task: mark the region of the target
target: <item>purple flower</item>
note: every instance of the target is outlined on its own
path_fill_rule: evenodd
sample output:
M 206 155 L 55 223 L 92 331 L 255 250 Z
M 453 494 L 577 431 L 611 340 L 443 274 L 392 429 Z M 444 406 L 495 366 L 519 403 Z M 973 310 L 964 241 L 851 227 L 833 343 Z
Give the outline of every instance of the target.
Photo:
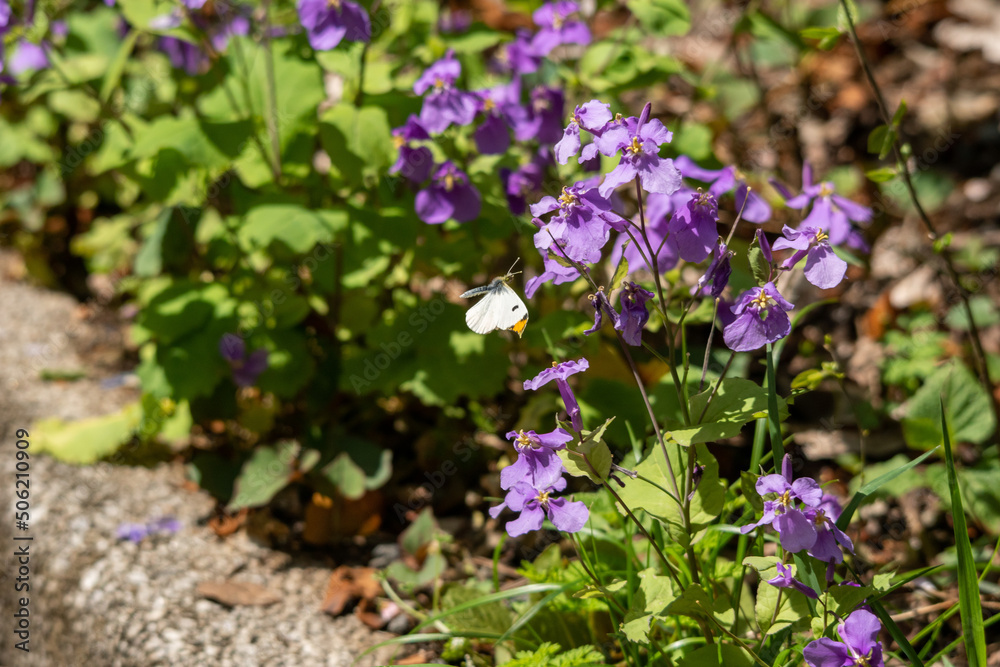
M 692 161 L 688 156 L 681 155 L 673 162 L 683 176 L 710 184 L 709 192 L 717 198 L 736 187 L 736 211 L 743 210 L 742 218 L 751 222 L 759 224 L 765 222 L 771 218 L 772 212 L 770 205 L 759 195 L 748 186 L 744 175 L 734 166 L 725 167 L 719 170 L 704 169 Z M 743 207 L 749 190 L 749 199 Z
M 803 655 L 807 664 L 811 667 L 884 667 L 881 645 L 878 640 L 878 635 L 882 628 L 878 618 L 870 612 L 860 609 L 851 613 L 836 629 L 841 641 L 826 638 L 822 638 L 809 643 L 803 650 Z
M 833 496 L 827 494 L 822 496 L 820 502 L 816 508 L 805 511 L 805 516 L 814 524 L 817 534 L 816 542 L 808 551 L 809 555 L 819 560 L 830 563 L 843 563 L 843 554 L 841 548 L 847 549 L 850 553 L 854 553 L 852 540 L 834 524 L 841 514 L 840 505 Z
M 704 273 L 698 281 L 696 285 L 691 288 L 690 292 L 692 296 L 698 294 L 703 295 L 710 295 L 714 298 L 719 298 L 727 285 L 731 272 L 731 258 L 733 254 L 720 239 L 713 251 L 712 260 Z
M 13 23 L 11 20 L 12 11 L 9 2 L 6 0 L 0 0 L 0 36 L 5 35 L 9 30 Z
M 615 329 L 620 331 L 625 342 L 633 346 L 641 346 L 641 337 L 642 331 L 649 318 L 646 302 L 653 298 L 654 294 L 632 282 L 627 282 L 620 294 L 621 314 L 615 325 Z
M 462 126 L 471 124 L 479 108 L 479 102 L 475 95 L 453 88 L 461 73 L 461 64 L 455 59 L 453 50 L 449 50 L 444 57 L 433 64 L 416 80 L 413 90 L 419 96 L 430 90 L 424 99 L 419 120 L 430 133 L 441 133 L 453 123 Z
M 710 193 L 694 193 L 684 205 L 675 210 L 669 222 L 670 242 L 677 246 L 679 256 L 686 261 L 698 263 L 704 260 L 718 244 L 718 207 L 715 197 Z
M 594 318 L 594 323 L 593 328 L 583 331 L 583 335 L 589 335 L 600 330 L 603 322 L 604 313 L 608 313 L 612 319 L 613 326 L 617 329 L 619 324 L 619 317 L 617 313 L 613 308 L 604 291 L 604 287 L 600 287 L 597 293 L 589 295 L 589 299 L 595 311 Z
M 671 142 L 672 134 L 658 119 L 647 120 L 650 105 L 647 104 L 638 120 L 626 119 L 623 123 L 615 125 L 615 121 L 611 121 L 612 127 L 603 130 L 601 135 L 595 143 L 600 151 L 609 156 L 621 152 L 621 159 L 617 167 L 607 175 L 599 190 L 605 198 L 618 186 L 628 183 L 638 177 L 642 188 L 649 193 L 673 194 L 681 187 L 681 175 L 674 165 L 672 160 L 659 157 L 660 144 Z
M 802 508 L 815 508 L 821 503 L 822 491 L 816 481 L 810 478 L 801 478 L 792 482 L 790 465 L 783 465 L 783 474 L 773 474 L 760 477 L 756 483 L 756 490 L 762 496 L 769 494 L 776 494 L 776 498 L 765 501 L 763 516 L 757 523 L 745 526 L 741 530 L 745 534 L 760 526 L 771 525 L 779 534 L 783 548 L 793 553 L 812 548 L 816 541 L 817 533 L 814 523 L 807 517 Z M 785 461 L 790 461 L 786 454 Z
M 524 165 L 513 171 L 506 168 L 501 168 L 499 174 L 511 213 L 515 215 L 523 215 L 527 209 L 527 197 L 541 188 L 544 171 L 546 166 L 551 163 L 551 155 L 547 150 L 538 152 L 530 163 Z
M 790 333 L 791 325 L 787 312 L 795 308 L 780 295 L 772 281 L 761 287 L 755 287 L 743 293 L 730 310 L 737 317 L 724 328 L 724 342 L 733 351 L 752 351 L 782 338 Z
M 484 122 L 474 131 L 474 136 L 478 150 L 483 154 L 500 154 L 505 153 L 510 145 L 510 137 L 507 118 L 508 113 L 513 107 L 517 107 L 520 95 L 520 84 L 516 78 L 509 84 L 500 85 L 490 89 L 478 92 L 480 103 L 480 109 L 485 117 Z
M 118 526 L 116 534 L 118 539 L 130 541 L 134 543 L 139 543 L 149 535 L 148 527 L 144 524 L 123 523 Z
M 554 259 L 549 257 L 546 253 L 542 253 L 544 270 L 541 274 L 530 279 L 525 284 L 525 297 L 532 298 L 542 284 L 550 282 L 554 285 L 558 285 L 573 281 L 580 277 L 579 273 L 576 268 L 569 266 L 565 266 Z
M 585 504 L 579 501 L 569 502 L 564 498 L 551 497 L 552 492 L 565 490 L 567 484 L 565 478 L 560 476 L 551 486 L 539 488 L 526 481 L 519 482 L 510 489 L 503 503 L 489 509 L 490 516 L 496 519 L 505 507 L 521 514 L 518 518 L 507 523 L 506 530 L 512 538 L 541 528 L 546 515 L 557 529 L 569 533 L 577 532 L 585 525 L 589 517 L 589 511 Z
M 195 76 L 208 67 L 210 61 L 198 46 L 183 40 L 168 36 L 159 38 L 159 47 L 168 57 L 173 67 L 183 69 L 191 76 Z
M 818 599 L 818 594 L 814 590 L 803 583 L 795 579 L 792 575 L 792 568 L 779 562 L 777 566 L 778 575 L 772 579 L 766 580 L 768 583 L 779 588 L 791 588 L 799 591 L 811 598 Z
M 26 40 L 20 40 L 17 44 L 12 55 L 7 64 L 12 75 L 17 76 L 25 72 L 44 69 L 48 67 L 49 61 L 45 49 L 42 45 L 35 44 Z
M 579 11 L 579 7 L 576 2 L 563 0 L 547 3 L 533 13 L 533 20 L 540 29 L 533 39 L 532 44 L 534 51 L 541 56 L 547 55 L 558 46 L 565 44 L 588 45 L 592 39 L 589 29 L 583 22 L 575 20 L 567 20 L 571 15 Z
M 812 203 L 812 209 L 803 221 L 803 225 L 816 229 L 823 229 L 827 234 L 829 243 L 834 246 L 846 244 L 856 247 L 864 242 L 851 225 L 851 221 L 865 225 L 872 220 L 872 210 L 836 194 L 832 181 L 813 185 L 811 164 L 805 163 L 802 172 L 803 192 L 794 197 L 786 186 L 772 179 L 771 183 L 786 200 L 786 206 L 795 209 L 802 209 Z
M 564 95 L 561 89 L 537 85 L 531 92 L 531 101 L 528 107 L 513 107 L 508 110 L 508 115 L 516 140 L 524 142 L 535 140 L 542 144 L 555 144 L 561 139 L 563 132 L 562 122 L 564 105 Z
M 457 9 L 450 9 L 441 13 L 438 22 L 438 29 L 441 33 L 448 34 L 460 33 L 465 31 L 472 25 L 472 17 L 470 12 L 466 10 Z
M 182 4 L 186 7 L 191 10 L 198 10 L 202 8 L 205 4 L 207 0 L 182 0 Z
M 582 263 L 594 263 L 600 261 L 602 249 L 609 239 L 611 230 L 624 231 L 626 222 L 611 210 L 611 202 L 584 180 L 564 189 L 558 199 L 548 195 L 530 207 L 531 213 L 535 217 L 558 211 L 534 236 L 535 247 L 541 250 L 549 249 L 554 242 L 558 243 L 563 252 L 574 261 Z
M 228 333 L 223 335 L 219 345 L 221 354 L 231 367 L 233 380 L 240 387 L 249 387 L 254 385 L 259 375 L 268 368 L 268 351 L 263 348 L 258 348 L 248 355 L 244 340 L 237 335 Z
M 580 129 L 582 128 L 594 134 L 600 131 L 612 118 L 610 111 L 610 105 L 595 99 L 581 106 L 575 107 L 574 113 L 564 131 L 562 137 L 554 148 L 556 160 L 560 164 L 567 164 L 569 157 L 576 155 L 580 149 Z
M 797 250 L 782 265 L 782 269 L 792 269 L 801 259 L 806 258 L 804 273 L 809 282 L 822 289 L 828 289 L 837 286 L 844 279 L 848 263 L 834 253 L 829 242 L 829 236 L 823 228 L 810 226 L 803 223 L 798 230 L 785 225 L 783 229 L 784 238 L 777 239 L 773 246 L 774 250 L 791 249 Z
M 562 428 L 558 428 L 549 433 L 539 434 L 534 431 L 512 431 L 507 433 L 506 437 L 513 441 L 518 457 L 514 463 L 501 471 L 500 480 L 502 489 L 509 489 L 519 482 L 528 482 L 536 488 L 547 488 L 555 483 L 562 475 L 563 468 L 561 460 L 556 451 L 565 448 L 566 443 L 572 440 L 573 436 Z
M 536 72 L 542 59 L 533 49 L 531 45 L 531 32 L 522 28 L 517 31 L 514 41 L 500 46 L 497 51 L 496 58 L 502 69 L 517 74 L 528 74 Z
M 422 146 L 414 147 L 410 145 L 410 141 L 429 140 L 430 136 L 415 115 L 411 114 L 404 125 L 392 131 L 393 141 L 399 152 L 396 161 L 389 170 L 389 173 L 400 173 L 413 183 L 420 183 L 428 178 L 433 163 L 433 156 L 429 148 Z
M 182 524 L 179 520 L 172 516 L 163 516 L 152 521 L 147 524 L 150 533 L 169 534 L 173 534 L 178 532 L 182 529 Z
M 570 361 L 559 363 L 553 362 L 552 367 L 545 369 L 533 378 L 524 382 L 524 390 L 536 390 L 551 381 L 555 380 L 573 427 L 577 431 L 582 430 L 582 422 L 579 405 L 567 381 L 568 376 L 584 371 L 589 367 L 589 363 L 584 357 L 577 361 Z
M 310 44 L 316 51 L 324 51 L 333 49 L 344 39 L 355 42 L 370 42 L 371 26 L 368 14 L 361 6 L 348 0 L 299 0 L 297 5 L 300 21 L 305 29 Z
M 438 167 L 429 186 L 417 193 L 415 207 L 419 218 L 427 223 L 438 224 L 452 218 L 460 222 L 468 222 L 478 217 L 481 209 L 481 199 L 478 190 L 469 182 L 468 177 L 451 162 L 447 161 Z
M 678 260 L 677 247 L 669 241 L 669 218 L 672 212 L 685 205 L 695 192 L 685 187 L 670 195 L 652 194 L 645 198 L 645 207 L 646 235 L 653 253 L 657 256 L 654 262 L 655 270 L 661 273 L 668 271 L 676 265 Z M 609 258 L 612 265 L 616 265 L 623 253 L 630 266 L 630 273 L 641 267 L 646 267 L 645 259 L 650 259 L 650 250 L 638 235 L 635 235 L 639 245 L 635 243 L 626 235 L 619 235 Z M 635 227 L 639 226 L 640 220 L 637 215 L 633 220 Z

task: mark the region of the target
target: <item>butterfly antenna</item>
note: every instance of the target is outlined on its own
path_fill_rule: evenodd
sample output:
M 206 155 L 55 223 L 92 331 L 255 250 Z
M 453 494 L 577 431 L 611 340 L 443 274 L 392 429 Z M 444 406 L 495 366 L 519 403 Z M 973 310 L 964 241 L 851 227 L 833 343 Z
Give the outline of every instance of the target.
M 519 256 L 512 265 L 506 274 L 507 276 L 511 276 L 520 274 L 521 272 L 519 271 L 515 273 L 512 273 L 513 268 L 514 268 L 520 259 Z

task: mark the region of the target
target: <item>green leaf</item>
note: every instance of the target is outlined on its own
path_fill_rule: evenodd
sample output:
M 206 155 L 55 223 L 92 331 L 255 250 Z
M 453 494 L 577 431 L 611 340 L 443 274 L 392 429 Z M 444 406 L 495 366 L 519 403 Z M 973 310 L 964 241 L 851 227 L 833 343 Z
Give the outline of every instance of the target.
M 652 34 L 661 35 L 683 35 L 689 31 L 691 24 L 691 17 L 687 4 L 680 0 L 629 0 L 627 4 L 628 8 L 639 20 L 642 26 Z
M 885 474 L 866 484 L 856 492 L 847 505 L 836 523 L 839 529 L 844 530 L 849 525 L 854 513 L 864 500 L 882 486 L 921 463 L 934 453 L 936 448 L 924 453 L 919 457 L 892 471 Z
M 843 585 L 831 586 L 828 589 L 832 602 L 830 606 L 830 611 L 841 617 L 845 617 L 853 611 L 873 593 L 874 589 L 870 586 L 862 586 L 862 587 Z
M 672 498 L 675 482 L 678 489 L 684 489 L 684 477 L 687 461 L 687 452 L 672 444 L 668 444 L 667 451 L 671 465 L 669 470 L 659 448 L 654 448 L 652 453 L 634 468 L 641 478 L 626 480 L 626 487 L 617 491 L 625 505 L 632 509 L 643 509 L 669 526 L 678 527 L 682 525 L 682 514 L 677 500 Z M 696 462 L 704 466 L 700 480 L 694 491 L 690 506 L 690 516 L 693 531 L 716 518 L 722 510 L 724 504 L 726 483 L 718 477 L 718 463 L 703 444 L 697 444 L 696 449 Z M 670 477 L 670 469 L 674 471 L 674 482 Z
M 575 442 L 568 443 L 566 449 L 557 451 L 569 475 L 580 477 L 588 477 L 593 481 L 600 484 L 607 480 L 613 460 L 610 450 L 603 440 L 603 436 L 605 431 L 615 418 L 611 417 L 595 430 L 582 432 L 582 439 L 579 443 Z
M 238 230 L 238 238 L 250 249 L 268 249 L 275 250 L 275 246 L 285 251 L 301 255 L 308 252 L 319 243 L 332 243 L 335 233 L 345 228 L 347 224 L 347 214 L 342 211 L 312 211 L 298 205 L 290 204 L 268 204 L 254 207 L 248 212 Z
M 612 290 L 617 288 L 627 277 L 629 273 L 629 264 L 625 252 L 628 246 L 631 242 L 631 239 L 627 239 L 622 247 L 622 255 L 620 259 L 610 282 L 610 287 Z
M 907 111 L 907 106 L 905 100 L 901 100 L 899 106 L 893 116 L 891 120 L 890 126 L 894 129 L 898 128 Z
M 376 176 L 393 163 L 396 157 L 396 150 L 392 140 L 391 130 L 386 111 L 380 107 L 370 106 L 359 108 L 346 104 L 340 104 L 326 111 L 320 118 L 319 132 L 321 144 L 332 160 L 332 173 L 352 184 L 359 185 L 363 183 L 365 175 Z
M 643 644 L 649 644 L 648 636 L 653 618 L 659 615 L 677 598 L 669 577 L 657 574 L 656 570 L 649 568 L 638 573 L 639 580 L 639 586 L 632 598 L 631 604 L 621 624 L 621 630 L 631 641 Z
M 744 496 L 756 513 L 760 514 L 763 510 L 763 499 L 757 491 L 756 486 L 757 476 L 748 471 L 741 471 L 741 489 Z
M 874 170 L 866 171 L 865 174 L 872 182 L 881 183 L 890 181 L 898 175 L 897 170 L 893 167 L 884 167 Z
M 823 40 L 832 37 L 838 37 L 841 33 L 839 29 L 835 27 L 809 27 L 799 31 L 799 34 L 803 37 L 809 39 Z
M 118 89 L 125 67 L 128 62 L 137 39 L 140 33 L 138 30 L 129 30 L 127 35 L 120 45 L 116 54 L 109 67 L 102 84 L 99 96 L 102 103 L 107 103 L 115 90 Z
M 244 464 L 235 484 L 234 496 L 227 507 L 228 512 L 245 508 L 265 506 L 280 491 L 288 485 L 293 474 L 297 473 L 296 460 L 301 447 L 297 441 L 286 440 L 271 446 L 258 446 L 250 457 Z
M 762 250 L 755 242 L 751 247 L 748 253 L 748 259 L 752 274 L 756 283 L 761 286 L 770 281 L 771 271 L 771 265 L 766 259 Z
M 948 478 L 958 565 L 959 606 L 967 659 L 972 667 L 986 667 L 987 659 L 983 613 L 977 571 L 967 527 L 962 498 L 955 467 L 944 400 L 940 399 L 939 405 L 944 447 L 944 455 Z
M 364 495 L 365 491 L 379 488 L 387 482 L 392 473 L 392 452 L 366 440 L 350 436 L 334 438 L 335 446 L 342 450 L 336 457 L 319 472 L 324 479 L 334 485 L 341 494 L 350 499 L 357 499 Z
M 441 598 L 441 609 L 446 612 L 450 610 L 448 626 L 453 629 L 466 632 L 503 633 L 510 627 L 514 619 L 512 611 L 500 600 L 484 601 L 482 593 L 465 583 L 448 585 Z
M 951 362 L 940 367 L 923 385 L 908 403 L 906 414 L 902 422 L 905 439 L 910 446 L 920 449 L 927 449 L 941 444 L 943 426 L 939 420 L 940 414 L 936 407 L 940 396 L 944 396 L 946 410 L 950 416 L 949 424 L 952 429 L 949 435 L 953 441 L 983 443 L 990 437 L 996 426 L 989 396 L 976 377 L 961 362 Z
M 75 464 L 91 464 L 104 457 L 111 455 L 132 438 L 141 421 L 142 411 L 140 404 L 136 402 L 128 405 L 116 413 L 69 422 L 56 418 L 51 418 L 37 421 L 31 431 L 36 433 L 32 442 L 33 451 L 47 454 L 63 462 Z
M 698 443 L 711 442 L 737 435 L 745 424 L 766 413 L 768 408 L 767 392 L 753 381 L 740 378 L 725 378 L 709 404 L 708 402 L 712 392 L 712 387 L 692 397 L 689 403 L 691 416 L 696 419 L 705 411 L 700 424 L 690 427 L 674 428 L 671 432 L 672 439 L 685 446 Z M 787 417 L 787 409 L 784 400 L 777 398 L 782 421 Z
M 686 655 L 677 663 L 679 667 L 751 667 L 756 664 L 750 652 L 741 647 L 723 643 L 715 643 L 700 648 Z
M 892 149 L 894 143 L 897 135 L 896 131 L 885 125 L 880 125 L 871 132 L 868 139 L 868 152 L 878 154 L 878 159 L 884 159 Z
M 758 587 L 757 598 L 755 608 L 755 615 L 759 626 L 766 636 L 770 635 L 789 627 L 793 630 L 808 627 L 812 615 L 807 602 L 807 598 L 802 594 L 792 595 L 789 591 L 765 584 Z M 779 590 L 785 593 L 780 596 L 779 602 Z M 777 605 L 778 611 L 774 613 Z

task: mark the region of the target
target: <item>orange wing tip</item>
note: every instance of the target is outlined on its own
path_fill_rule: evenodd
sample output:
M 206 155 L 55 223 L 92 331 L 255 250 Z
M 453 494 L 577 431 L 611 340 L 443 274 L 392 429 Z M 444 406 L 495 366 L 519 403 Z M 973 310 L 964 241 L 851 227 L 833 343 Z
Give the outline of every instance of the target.
M 514 331 L 520 337 L 522 336 L 527 324 L 528 318 L 527 316 L 513 325 L 507 330 Z

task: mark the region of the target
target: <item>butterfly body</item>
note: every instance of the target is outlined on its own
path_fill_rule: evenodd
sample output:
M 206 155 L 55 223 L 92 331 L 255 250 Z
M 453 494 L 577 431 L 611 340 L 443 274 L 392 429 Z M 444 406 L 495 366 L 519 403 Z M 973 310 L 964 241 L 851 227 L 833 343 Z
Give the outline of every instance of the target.
M 507 275 L 493 279 L 489 284 L 471 289 L 462 294 L 462 298 L 484 297 L 466 312 L 466 322 L 471 330 L 480 334 L 487 334 L 498 329 L 511 330 L 521 336 L 527 324 L 528 314 L 526 306 L 517 294 L 508 284 L 514 274 L 508 273 Z

